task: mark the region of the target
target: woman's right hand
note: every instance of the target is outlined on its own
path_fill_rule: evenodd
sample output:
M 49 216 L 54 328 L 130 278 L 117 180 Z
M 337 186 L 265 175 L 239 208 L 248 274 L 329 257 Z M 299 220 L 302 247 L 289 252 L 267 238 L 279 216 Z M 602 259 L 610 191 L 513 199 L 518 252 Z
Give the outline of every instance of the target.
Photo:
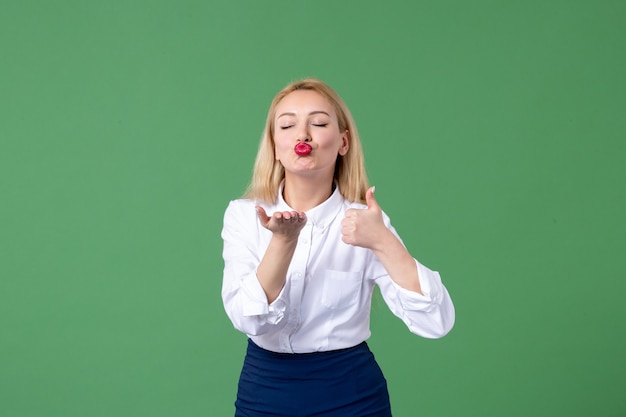
M 275 212 L 272 216 L 268 216 L 265 210 L 261 206 L 257 206 L 256 209 L 259 220 L 262 226 L 269 230 L 276 236 L 280 236 L 289 239 L 297 239 L 300 232 L 306 223 L 307 219 L 304 212 L 293 211 Z

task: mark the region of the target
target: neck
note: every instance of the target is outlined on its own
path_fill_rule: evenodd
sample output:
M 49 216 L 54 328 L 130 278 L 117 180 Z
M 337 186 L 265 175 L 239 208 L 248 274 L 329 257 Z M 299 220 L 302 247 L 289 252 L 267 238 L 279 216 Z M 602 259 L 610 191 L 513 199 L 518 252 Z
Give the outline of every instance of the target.
M 325 181 L 320 181 L 319 179 L 313 180 L 300 177 L 295 177 L 286 176 L 283 191 L 283 197 L 286 203 L 295 210 L 300 211 L 307 211 L 321 204 L 331 196 L 333 191 L 333 178 Z

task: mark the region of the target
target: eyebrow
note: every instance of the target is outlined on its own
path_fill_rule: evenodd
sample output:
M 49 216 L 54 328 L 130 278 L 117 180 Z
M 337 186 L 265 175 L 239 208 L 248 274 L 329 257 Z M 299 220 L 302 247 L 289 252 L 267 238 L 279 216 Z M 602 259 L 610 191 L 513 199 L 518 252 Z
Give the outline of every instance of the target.
M 316 110 L 309 113 L 308 116 L 314 115 L 317 114 L 322 114 L 326 115 L 330 117 L 329 113 L 320 110 Z M 285 112 L 276 117 L 276 119 L 280 118 L 284 116 L 295 116 L 295 113 L 291 112 Z

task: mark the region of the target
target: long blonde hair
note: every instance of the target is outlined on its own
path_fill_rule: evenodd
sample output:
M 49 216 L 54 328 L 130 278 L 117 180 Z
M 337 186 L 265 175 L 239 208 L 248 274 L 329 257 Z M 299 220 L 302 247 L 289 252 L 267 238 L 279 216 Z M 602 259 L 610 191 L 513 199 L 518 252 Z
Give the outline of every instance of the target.
M 368 184 L 362 147 L 354 120 L 347 106 L 338 94 L 327 84 L 317 79 L 309 78 L 291 83 L 281 90 L 274 98 L 269 109 L 264 130 L 259 147 L 255 162 L 251 181 L 243 197 L 258 200 L 268 203 L 276 202 L 279 186 L 285 175 L 283 166 L 275 157 L 274 128 L 274 121 L 277 104 L 288 94 L 297 90 L 312 90 L 324 96 L 334 108 L 338 121 L 340 132 L 348 131 L 349 149 L 344 156 L 337 155 L 334 178 L 342 195 L 349 201 L 364 203 Z

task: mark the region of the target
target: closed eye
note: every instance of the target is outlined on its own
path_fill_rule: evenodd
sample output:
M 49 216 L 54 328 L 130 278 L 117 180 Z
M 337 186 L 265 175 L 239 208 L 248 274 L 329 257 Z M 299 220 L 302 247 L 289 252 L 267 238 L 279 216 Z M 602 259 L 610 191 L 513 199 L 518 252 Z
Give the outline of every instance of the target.
M 325 127 L 329 124 L 327 123 L 314 123 L 311 125 L 315 126 L 320 127 Z
M 280 126 L 281 131 L 282 130 L 285 130 L 290 128 L 294 126 L 292 125 L 288 125 L 284 126 Z

